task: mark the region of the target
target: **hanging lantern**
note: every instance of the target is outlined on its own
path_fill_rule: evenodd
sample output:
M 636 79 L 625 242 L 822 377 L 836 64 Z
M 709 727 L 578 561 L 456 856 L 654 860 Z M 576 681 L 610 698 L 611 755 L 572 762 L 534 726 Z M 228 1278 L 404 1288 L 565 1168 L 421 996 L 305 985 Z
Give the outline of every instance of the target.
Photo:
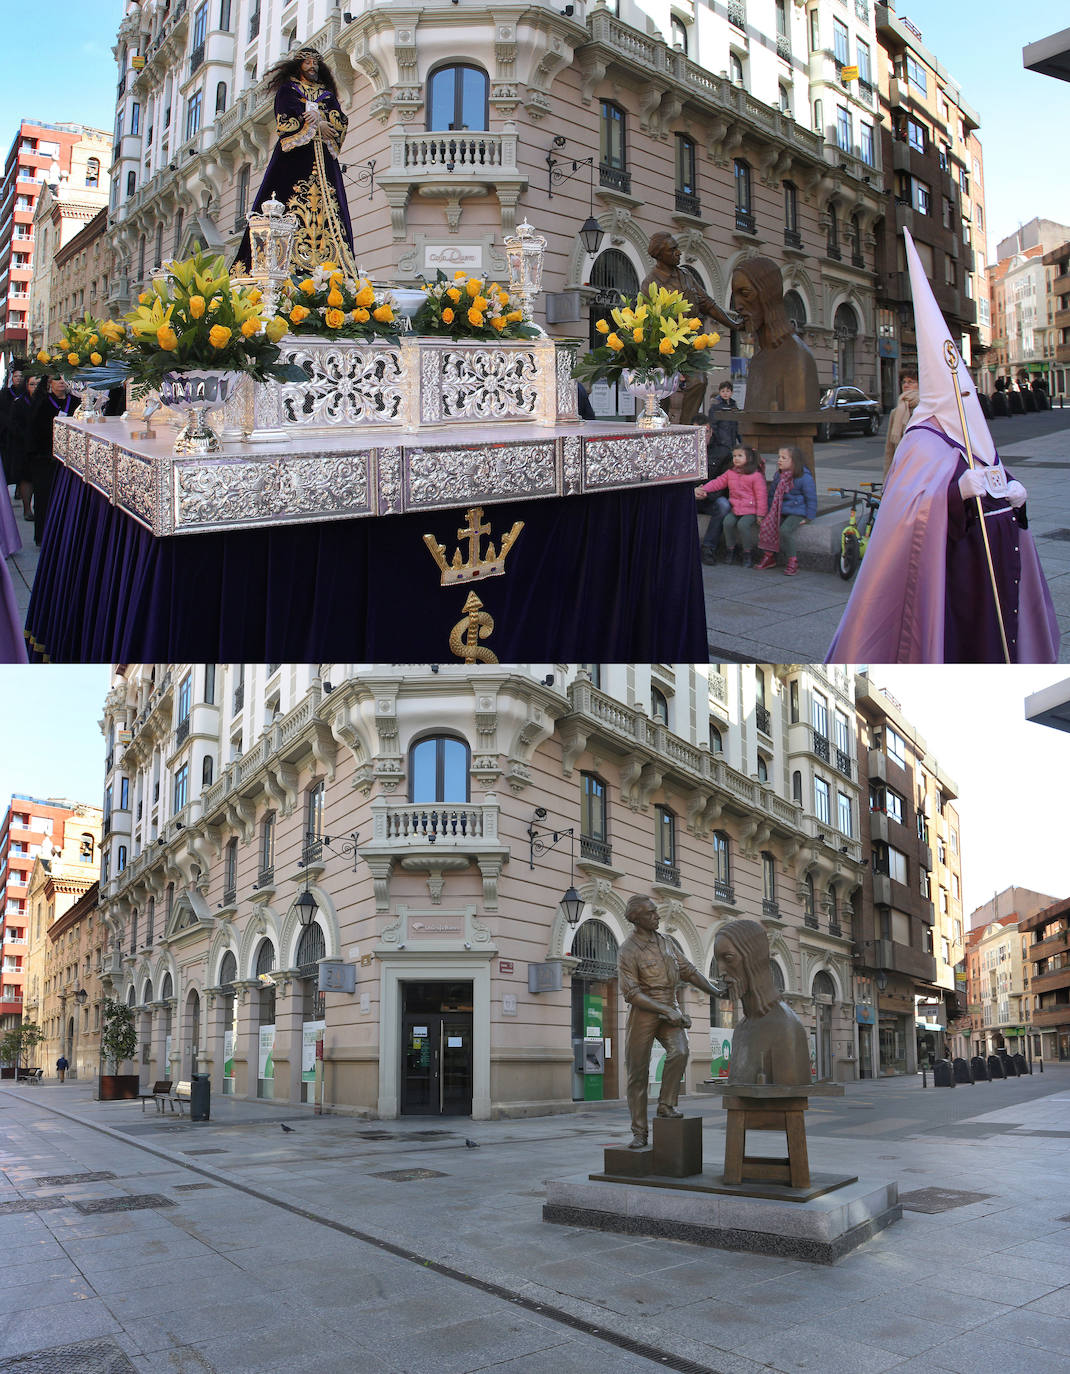
M 510 295 L 519 295 L 525 323 L 533 323 L 533 302 L 541 288 L 542 271 L 546 242 L 525 219 L 517 228 L 515 234 L 506 236 L 504 241 L 510 272 Z

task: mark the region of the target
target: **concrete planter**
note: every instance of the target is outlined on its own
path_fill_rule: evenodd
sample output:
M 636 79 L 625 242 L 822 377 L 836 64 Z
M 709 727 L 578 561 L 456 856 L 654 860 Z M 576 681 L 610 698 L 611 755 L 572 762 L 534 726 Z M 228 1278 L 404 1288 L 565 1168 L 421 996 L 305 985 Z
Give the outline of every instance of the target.
M 124 1100 L 137 1099 L 139 1094 L 139 1074 L 101 1074 L 99 1078 L 98 1100 Z

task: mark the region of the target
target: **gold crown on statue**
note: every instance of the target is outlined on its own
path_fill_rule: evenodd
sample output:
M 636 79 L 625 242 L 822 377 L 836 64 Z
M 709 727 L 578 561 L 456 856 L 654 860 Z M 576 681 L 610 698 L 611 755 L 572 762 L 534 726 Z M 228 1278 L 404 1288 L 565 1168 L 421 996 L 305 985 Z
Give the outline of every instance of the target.
M 504 574 L 506 558 L 524 526 L 524 521 L 516 521 L 509 532 L 502 536 L 500 548 L 497 552 L 493 541 L 489 539 L 484 556 L 481 552 L 481 536 L 491 534 L 491 524 L 482 524 L 483 508 L 475 507 L 465 511 L 466 526 L 458 530 L 458 538 L 469 545 L 467 559 L 462 557 L 460 548 L 455 549 L 452 560 L 447 563 L 446 548 L 431 534 L 424 534 L 423 539 L 441 571 L 440 586 L 458 584 Z

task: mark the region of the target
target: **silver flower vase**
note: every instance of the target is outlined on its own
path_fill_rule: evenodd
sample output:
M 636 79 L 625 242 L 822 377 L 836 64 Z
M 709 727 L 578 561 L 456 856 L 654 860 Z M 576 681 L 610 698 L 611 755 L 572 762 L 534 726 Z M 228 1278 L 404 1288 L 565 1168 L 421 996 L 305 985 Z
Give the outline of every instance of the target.
M 242 373 L 229 370 L 206 370 L 166 374 L 161 383 L 160 394 L 163 403 L 184 415 L 185 421 L 174 442 L 174 453 L 209 453 L 221 451 L 220 438 L 207 419 L 208 412 L 222 407 L 230 390 Z
M 670 424 L 669 418 L 660 407 L 659 401 L 675 392 L 681 381 L 679 374 L 668 374 L 657 368 L 636 368 L 622 370 L 622 379 L 628 392 L 635 397 L 644 401 L 644 407 L 635 420 L 637 427 L 644 429 L 662 429 Z

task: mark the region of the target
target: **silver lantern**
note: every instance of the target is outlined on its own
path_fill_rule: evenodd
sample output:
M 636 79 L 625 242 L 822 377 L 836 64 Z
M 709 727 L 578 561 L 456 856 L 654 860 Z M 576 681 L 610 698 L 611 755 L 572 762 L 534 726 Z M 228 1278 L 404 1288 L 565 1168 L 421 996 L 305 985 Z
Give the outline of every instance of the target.
M 533 324 L 533 302 L 541 288 L 543 261 L 546 245 L 546 239 L 536 232 L 531 224 L 525 219 L 517 228 L 514 234 L 505 236 L 504 241 L 510 272 L 510 294 L 520 298 L 525 323 Z

